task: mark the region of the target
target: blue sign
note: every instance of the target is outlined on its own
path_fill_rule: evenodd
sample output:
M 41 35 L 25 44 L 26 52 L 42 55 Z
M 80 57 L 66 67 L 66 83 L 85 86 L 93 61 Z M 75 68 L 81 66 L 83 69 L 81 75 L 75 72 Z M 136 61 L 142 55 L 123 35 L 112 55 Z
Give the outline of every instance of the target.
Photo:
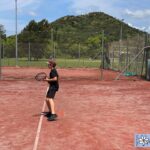
M 134 142 L 135 146 L 136 147 L 150 147 L 150 134 L 135 134 L 135 144 Z

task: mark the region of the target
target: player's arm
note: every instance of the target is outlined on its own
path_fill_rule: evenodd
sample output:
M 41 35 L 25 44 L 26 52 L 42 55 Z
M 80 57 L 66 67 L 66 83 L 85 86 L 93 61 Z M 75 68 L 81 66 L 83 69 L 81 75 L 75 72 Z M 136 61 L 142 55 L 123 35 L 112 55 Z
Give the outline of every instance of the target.
M 49 82 L 57 81 L 58 77 L 56 76 L 54 77 L 50 79 L 51 78 L 46 78 L 45 80 Z

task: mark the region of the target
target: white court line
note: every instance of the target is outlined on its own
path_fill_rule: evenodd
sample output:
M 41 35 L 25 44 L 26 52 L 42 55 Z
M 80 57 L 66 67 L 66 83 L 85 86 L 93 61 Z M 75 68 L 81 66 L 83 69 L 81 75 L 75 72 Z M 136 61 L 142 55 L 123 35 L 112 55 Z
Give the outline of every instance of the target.
M 41 128 L 42 126 L 43 115 L 41 115 L 40 118 L 38 126 L 35 140 L 33 150 L 37 150 L 39 140 Z M 45 108 L 45 104 L 46 104 L 44 100 L 43 109 L 42 107 L 42 112 L 44 112 Z

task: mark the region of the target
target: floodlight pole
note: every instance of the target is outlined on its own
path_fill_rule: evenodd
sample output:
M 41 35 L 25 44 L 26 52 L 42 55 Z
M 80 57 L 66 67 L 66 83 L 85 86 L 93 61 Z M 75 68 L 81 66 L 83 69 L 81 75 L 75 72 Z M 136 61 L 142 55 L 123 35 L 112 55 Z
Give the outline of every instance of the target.
M 2 68 L 1 61 L 1 57 L 2 59 L 1 54 L 1 32 L 0 35 L 0 81 L 2 78 L 2 71 L 1 66 Z
M 54 50 L 54 46 L 53 33 L 53 28 L 51 28 L 51 39 L 52 47 L 53 55 L 53 59 L 55 59 L 55 55 L 54 57 L 55 53 Z
M 81 49 L 80 44 L 79 42 L 78 49 L 78 58 L 80 61 L 80 47 Z
M 119 47 L 119 68 L 117 69 L 121 70 L 121 57 L 120 59 L 121 55 L 122 43 L 122 28 L 124 27 L 122 27 L 124 19 L 122 19 L 121 22 L 120 30 L 120 34 Z
M 101 59 L 100 72 L 100 80 L 103 80 L 103 76 L 104 62 L 104 30 L 102 30 L 102 36 L 101 45 L 102 45 L 101 49 L 102 47 L 101 52 Z
M 17 28 L 17 0 L 15 0 L 15 21 L 16 25 L 15 23 L 16 31 L 16 68 L 18 65 L 18 41 Z
M 28 61 L 31 61 L 31 45 L 29 41 L 28 48 Z

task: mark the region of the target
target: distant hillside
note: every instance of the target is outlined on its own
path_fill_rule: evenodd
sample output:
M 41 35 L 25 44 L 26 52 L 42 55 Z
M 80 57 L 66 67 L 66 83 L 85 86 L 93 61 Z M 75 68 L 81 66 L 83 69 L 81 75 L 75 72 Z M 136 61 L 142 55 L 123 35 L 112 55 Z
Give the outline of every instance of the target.
M 59 19 L 49 24 L 51 25 L 54 30 L 62 33 L 69 32 L 71 33 L 72 31 L 72 38 L 74 38 L 73 33 L 80 35 L 80 40 L 84 41 L 89 37 L 97 34 L 97 35 L 102 33 L 102 31 L 103 29 L 105 33 L 110 42 L 111 41 L 119 40 L 121 27 L 122 25 L 122 32 L 123 32 L 122 36 L 124 36 L 121 38 L 126 38 L 127 36 L 131 36 L 136 34 L 138 33 L 142 34 L 143 32 L 130 26 L 119 20 L 102 12 L 94 12 L 86 15 L 72 16 L 66 16 Z M 77 40 L 76 38 L 75 41 Z
M 95 57 L 95 54 L 99 53 L 101 49 L 102 39 L 104 40 L 104 44 L 106 49 L 108 43 L 114 42 L 119 40 L 121 35 L 121 27 L 122 29 L 122 39 L 126 39 L 129 35 L 131 37 L 138 34 L 141 35 L 145 33 L 137 29 L 133 28 L 121 21 L 113 17 L 102 12 L 95 12 L 84 15 L 74 16 L 66 16 L 59 19 L 55 21 L 50 23 L 45 19 L 38 22 L 31 20 L 28 25 L 24 28 L 18 36 L 18 43 L 31 43 L 31 55 L 37 59 L 41 57 L 49 57 L 53 52 L 54 48 L 57 49 L 57 56 L 62 57 L 66 54 L 70 57 L 78 57 L 79 54 L 77 52 L 80 48 L 82 56 L 89 57 Z M 27 44 L 26 46 L 22 44 L 19 48 L 20 50 L 20 56 L 23 57 L 26 53 L 29 46 Z M 11 44 L 13 46 L 15 36 L 12 36 L 8 38 L 6 45 L 7 44 L 9 48 Z M 11 50 L 12 52 L 12 57 L 14 52 L 11 49 L 15 49 L 12 48 L 8 50 L 10 58 Z M 104 31 L 104 34 L 101 32 Z

